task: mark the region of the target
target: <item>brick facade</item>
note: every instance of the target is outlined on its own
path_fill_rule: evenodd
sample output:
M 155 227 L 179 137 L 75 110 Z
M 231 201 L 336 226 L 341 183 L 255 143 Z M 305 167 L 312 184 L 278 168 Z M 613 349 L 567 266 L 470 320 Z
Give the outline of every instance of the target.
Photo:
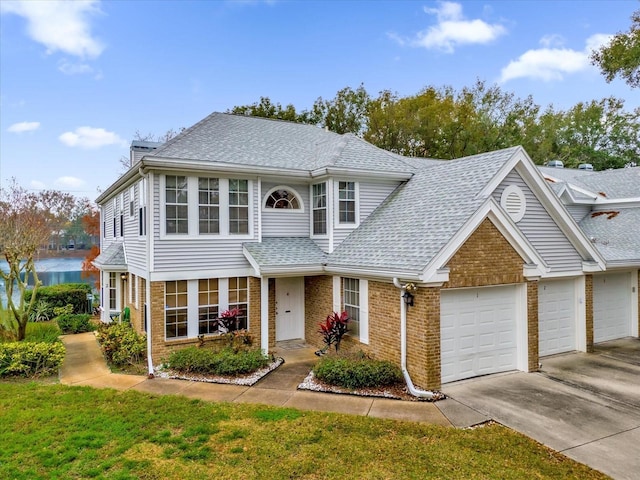
M 594 328 L 593 305 L 593 275 L 585 275 L 585 302 L 586 324 L 586 348 L 587 352 L 592 353 L 594 350 Z
M 527 284 L 527 309 L 528 355 L 528 369 L 531 373 L 539 370 L 539 308 L 538 282 L 536 281 L 529 281 Z
M 333 278 L 330 276 L 310 276 L 304 278 L 305 308 L 305 324 L 304 333 L 306 342 L 318 348 L 323 346 L 322 338 L 318 333 L 319 323 L 325 320 L 327 316 L 333 311 Z

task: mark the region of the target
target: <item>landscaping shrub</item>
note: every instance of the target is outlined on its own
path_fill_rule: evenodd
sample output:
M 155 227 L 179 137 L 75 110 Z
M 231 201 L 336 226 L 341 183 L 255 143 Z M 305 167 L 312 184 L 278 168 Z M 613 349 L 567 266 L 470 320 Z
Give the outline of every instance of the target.
M 42 342 L 23 342 L 0 343 L 0 377 L 11 376 L 16 376 L 31 377 L 48 375 L 57 373 L 64 359 L 65 353 L 65 349 L 61 342 L 50 343 Z
M 133 365 L 142 361 L 146 356 L 146 336 L 138 334 L 129 323 L 112 323 L 110 324 L 101 324 L 98 328 L 96 335 L 108 362 L 114 366 Z
M 26 342 L 33 342 L 56 343 L 60 341 L 58 338 L 62 333 L 56 322 L 50 321 L 49 322 L 27 323 L 25 339 L 23 340 Z
M 357 357 L 333 356 L 323 357 L 316 365 L 313 370 L 316 377 L 320 380 L 329 384 L 351 389 L 379 387 L 392 385 L 402 381 L 402 373 L 398 366 L 388 361 L 373 360 L 363 355 Z
M 73 334 L 87 332 L 95 330 L 94 326 L 91 322 L 91 316 L 88 314 L 63 314 L 56 318 L 59 327 L 63 334 Z
M 69 283 L 49 286 L 44 286 L 39 288 L 36 293 L 37 301 L 44 301 L 48 303 L 52 309 L 56 307 L 63 307 L 69 304 L 73 305 L 73 311 L 70 313 L 82 313 L 86 311 L 87 307 L 87 295 L 92 293 L 91 286 L 83 283 Z M 27 302 L 31 300 L 32 291 L 30 290 L 25 293 L 25 299 Z
M 268 365 L 270 360 L 259 349 L 235 351 L 229 347 L 217 352 L 209 349 L 193 347 L 188 347 L 183 349 L 172 352 L 169 357 L 168 362 L 169 368 L 184 374 L 196 373 L 200 374 L 223 375 L 231 376 L 250 373 L 255 371 Z
M 49 321 L 53 314 L 53 310 L 50 304 L 44 300 L 40 300 L 35 303 L 33 308 L 29 316 L 29 322 Z

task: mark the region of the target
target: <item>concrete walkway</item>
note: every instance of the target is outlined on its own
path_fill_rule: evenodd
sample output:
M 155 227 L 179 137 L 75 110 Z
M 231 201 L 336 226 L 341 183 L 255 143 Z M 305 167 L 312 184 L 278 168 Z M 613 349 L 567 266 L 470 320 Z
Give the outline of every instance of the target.
M 459 426 L 467 414 L 470 421 L 478 423 L 486 418 L 465 407 L 447 404 L 448 400 L 436 403 L 403 401 L 390 399 L 345 395 L 297 390 L 297 385 L 303 381 L 317 359 L 310 348 L 282 347 L 277 354 L 285 359 L 285 363 L 251 387 L 159 378 L 148 379 L 144 376 L 114 374 L 108 369 L 94 333 L 62 336 L 67 352 L 60 374 L 60 383 L 68 385 L 78 385 L 121 390 L 133 390 L 160 395 L 180 395 L 207 401 L 245 403 L 254 403 L 308 410 L 342 413 L 433 424 L 444 426 Z M 454 423 L 447 418 L 447 408 L 458 417 Z M 440 410 L 438 404 L 443 404 L 444 410 Z

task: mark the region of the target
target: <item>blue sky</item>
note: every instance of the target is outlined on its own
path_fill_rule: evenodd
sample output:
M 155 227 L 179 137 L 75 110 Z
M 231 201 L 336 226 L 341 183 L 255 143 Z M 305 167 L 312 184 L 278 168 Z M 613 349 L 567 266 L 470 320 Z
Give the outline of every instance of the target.
M 605 41 L 608 35 L 629 29 L 631 13 L 640 7 L 640 2 L 632 0 L 574 1 L 276 1 L 21 1 L 0 1 L 0 181 L 4 187 L 13 176 L 28 189 L 54 188 L 93 199 L 122 173 L 119 157 L 128 155 L 128 146 L 136 131 L 158 135 L 192 125 L 210 113 L 257 101 L 261 95 L 283 104 L 293 103 L 297 109 L 310 108 L 317 97 L 332 98 L 341 87 L 363 85 L 372 96 L 385 88 L 403 95 L 415 94 L 426 86 L 470 86 L 479 78 L 524 98 L 531 93 L 536 103 L 566 109 L 579 102 L 611 96 L 625 99 L 628 111 L 640 106 L 640 93 L 618 80 L 608 84 L 588 60 L 588 49 Z

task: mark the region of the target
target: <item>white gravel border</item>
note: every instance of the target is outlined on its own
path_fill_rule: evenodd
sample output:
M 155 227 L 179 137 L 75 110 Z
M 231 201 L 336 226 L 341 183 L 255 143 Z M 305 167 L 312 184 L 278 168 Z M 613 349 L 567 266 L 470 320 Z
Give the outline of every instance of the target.
M 185 380 L 211 383 L 228 384 L 232 384 L 244 386 L 252 386 L 269 373 L 277 368 L 285 362 L 282 358 L 276 358 L 274 361 L 265 367 L 247 375 L 233 377 L 219 376 L 209 376 L 198 374 L 189 375 L 181 374 L 161 365 L 155 369 L 155 376 L 158 378 L 163 378 Z

